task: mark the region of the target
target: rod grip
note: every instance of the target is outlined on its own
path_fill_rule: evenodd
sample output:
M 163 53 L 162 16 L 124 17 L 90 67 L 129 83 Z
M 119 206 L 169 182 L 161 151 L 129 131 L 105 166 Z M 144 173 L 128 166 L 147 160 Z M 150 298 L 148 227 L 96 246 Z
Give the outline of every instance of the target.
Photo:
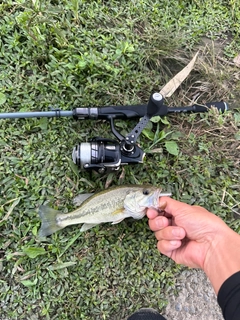
M 226 102 L 222 101 L 220 102 L 212 102 L 206 103 L 206 105 L 205 106 L 195 105 L 192 106 L 193 110 L 193 112 L 205 112 L 209 111 L 209 108 L 213 107 L 218 109 L 219 111 L 224 112 L 228 110 L 228 106 Z

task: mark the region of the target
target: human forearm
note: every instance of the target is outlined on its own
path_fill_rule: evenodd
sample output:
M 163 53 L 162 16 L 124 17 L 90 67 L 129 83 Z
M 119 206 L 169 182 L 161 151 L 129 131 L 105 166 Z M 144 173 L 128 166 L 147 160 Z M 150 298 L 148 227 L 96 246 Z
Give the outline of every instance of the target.
M 207 254 L 204 265 L 204 270 L 206 274 L 211 282 L 217 295 L 222 284 L 232 275 L 240 270 L 240 256 L 239 252 L 240 248 L 240 236 L 232 230 L 226 226 L 225 230 L 219 230 L 219 233 L 214 240 Z

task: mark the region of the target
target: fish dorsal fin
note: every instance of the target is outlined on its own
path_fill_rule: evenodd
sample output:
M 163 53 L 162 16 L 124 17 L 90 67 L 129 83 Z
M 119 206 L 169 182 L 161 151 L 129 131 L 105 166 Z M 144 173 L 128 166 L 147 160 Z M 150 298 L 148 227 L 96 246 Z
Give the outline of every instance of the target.
M 94 193 L 86 193 L 84 194 L 80 194 L 76 196 L 73 200 L 73 204 L 78 207 L 86 200 L 91 197 Z

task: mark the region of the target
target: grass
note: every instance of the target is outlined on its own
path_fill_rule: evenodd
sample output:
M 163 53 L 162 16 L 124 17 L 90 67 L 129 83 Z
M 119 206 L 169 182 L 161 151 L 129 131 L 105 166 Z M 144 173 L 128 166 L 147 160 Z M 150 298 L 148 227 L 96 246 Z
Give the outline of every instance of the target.
M 152 307 L 162 310 L 166 304 L 165 293 L 175 289 L 175 281 L 182 268 L 157 252 L 154 236 L 148 229 L 147 220 L 135 221 L 127 220 L 118 225 L 101 225 L 81 235 L 77 226 L 70 227 L 40 242 L 37 235 L 40 224 L 37 209 L 40 204 L 48 202 L 65 213 L 73 209 L 72 200 L 76 194 L 101 190 L 110 185 L 152 183 L 172 192 L 174 198 L 190 203 L 197 203 L 213 211 L 227 222 L 231 228 L 240 233 L 240 222 L 233 217 L 233 211 L 239 210 L 240 195 L 239 168 L 240 115 L 238 110 L 232 110 L 227 114 L 220 115 L 212 111 L 207 114 L 196 115 L 176 114 L 150 126 L 140 138 L 141 147 L 148 152 L 144 164 L 122 168 L 116 175 L 91 175 L 81 170 L 78 176 L 70 164 L 72 148 L 78 143 L 87 141 L 94 136 L 113 137 L 108 123 L 100 121 L 76 121 L 66 118 L 48 119 L 0 120 L 0 193 L 0 245 L 1 319 L 124 319 L 131 313 L 141 307 Z M 33 1 L 17 0 L 0 3 L 0 31 L 1 35 L 0 58 L 0 94 L 1 112 L 35 110 L 47 110 L 49 106 L 69 110 L 77 106 L 119 105 L 146 103 L 151 92 L 159 89 L 190 60 L 196 50 L 200 48 L 200 57 L 194 70 L 178 91 L 166 101 L 170 105 L 188 105 L 197 99 L 200 103 L 225 99 L 233 107 L 238 106 L 240 69 L 231 65 L 233 57 L 240 53 L 239 30 L 240 12 L 236 1 L 133 1 Z M 136 121 L 118 121 L 118 129 L 123 133 L 127 133 L 135 126 Z M 176 156 L 166 150 L 168 141 L 173 141 L 179 150 Z

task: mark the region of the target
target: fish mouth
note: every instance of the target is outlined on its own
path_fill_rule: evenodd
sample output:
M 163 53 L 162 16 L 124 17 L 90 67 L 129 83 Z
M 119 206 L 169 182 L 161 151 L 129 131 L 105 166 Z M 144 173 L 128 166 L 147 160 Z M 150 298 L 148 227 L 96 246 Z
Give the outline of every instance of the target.
M 172 196 L 172 193 L 170 192 L 161 192 L 161 189 L 157 189 L 150 198 L 149 204 L 150 202 L 150 207 L 155 209 L 158 210 L 159 210 L 159 198 L 163 197 L 164 196 L 168 196 L 168 197 Z
M 159 207 L 159 199 L 161 195 L 161 190 L 159 189 L 157 189 L 153 194 L 151 197 L 152 198 L 148 200 L 150 200 L 150 207 L 156 209 L 160 208 Z

